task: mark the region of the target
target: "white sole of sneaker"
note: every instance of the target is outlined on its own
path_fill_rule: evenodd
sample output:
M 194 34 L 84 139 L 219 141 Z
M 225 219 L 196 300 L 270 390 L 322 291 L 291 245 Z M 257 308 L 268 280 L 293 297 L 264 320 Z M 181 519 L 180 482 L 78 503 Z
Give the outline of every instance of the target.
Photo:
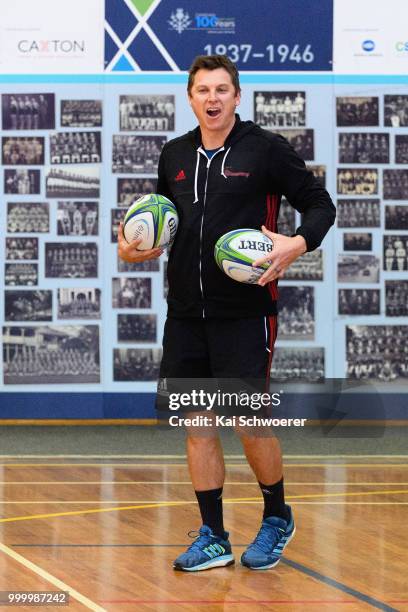
M 274 567 L 280 562 L 281 558 L 278 558 L 274 563 L 267 565 L 258 567 L 254 567 L 246 566 L 243 563 L 244 567 L 250 567 L 248 568 L 255 571 L 258 570 L 265 570 L 270 569 Z M 286 547 L 293 538 L 296 532 L 296 526 L 294 526 L 294 529 L 291 535 L 287 540 L 282 550 L 282 554 Z
M 218 567 L 225 567 L 234 564 L 235 562 L 233 555 L 223 555 L 223 556 L 213 560 L 209 560 L 209 561 L 199 565 L 192 568 L 181 567 L 173 566 L 173 569 L 181 571 L 190 571 L 190 572 L 207 570 Z

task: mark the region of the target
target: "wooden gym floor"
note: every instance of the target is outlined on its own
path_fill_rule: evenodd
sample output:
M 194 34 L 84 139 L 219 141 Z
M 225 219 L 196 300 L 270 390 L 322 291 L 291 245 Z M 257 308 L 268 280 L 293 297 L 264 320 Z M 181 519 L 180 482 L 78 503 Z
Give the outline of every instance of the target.
M 81 459 L 45 458 L 27 459 L 15 457 L 3 458 L 0 468 L 1 505 L 0 590 L 71 591 L 68 610 L 149 611 L 175 611 L 290 610 L 313 611 L 408 610 L 408 456 L 285 456 L 286 499 L 293 506 L 298 532 L 286 550 L 284 560 L 273 570 L 254 572 L 239 565 L 239 556 L 258 530 L 262 507 L 259 490 L 247 465 L 238 455 L 227 458 L 227 479 L 224 491 L 225 520 L 237 562 L 235 566 L 191 574 L 172 570 L 172 561 L 190 542 L 186 532 L 200 527 L 199 517 L 183 457 L 117 458 L 106 460 L 85 457 Z

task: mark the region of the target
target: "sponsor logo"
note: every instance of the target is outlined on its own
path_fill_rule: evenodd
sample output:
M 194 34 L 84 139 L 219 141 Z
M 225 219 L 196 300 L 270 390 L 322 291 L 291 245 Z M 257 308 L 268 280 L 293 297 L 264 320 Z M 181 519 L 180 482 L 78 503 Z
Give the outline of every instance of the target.
M 178 8 L 173 12 L 172 12 L 168 21 L 170 28 L 180 34 L 186 31 L 203 31 L 209 33 L 228 33 L 232 34 L 235 33 L 235 17 L 221 17 L 214 13 L 196 13 L 192 18 L 189 13 L 182 8 Z
M 395 45 L 395 48 L 398 53 L 408 53 L 408 41 L 405 42 L 401 41 L 397 41 Z
M 362 47 L 363 51 L 367 52 L 371 52 L 374 51 L 375 47 L 375 43 L 373 40 L 369 39 L 362 41 Z
M 192 22 L 188 13 L 182 8 L 177 8 L 175 12 L 171 14 L 170 18 L 168 21 L 170 28 L 181 34 L 184 30 L 188 29 Z
M 85 53 L 86 49 L 84 40 L 72 40 L 68 39 L 62 40 L 57 39 L 41 40 L 36 40 L 22 39 L 17 42 L 17 48 L 21 53 L 30 54 L 54 54 L 56 53 L 71 54 Z
M 227 166 L 224 170 L 224 173 L 226 177 L 243 177 L 247 178 L 250 176 L 250 172 L 242 171 L 235 171 L 228 167 Z
M 186 180 L 186 176 L 184 171 L 182 168 L 182 171 L 181 169 L 175 178 L 175 181 L 179 181 Z
M 269 243 L 261 242 L 253 240 L 241 240 L 238 247 L 240 249 L 250 249 L 257 250 L 263 252 L 271 252 L 273 249 L 273 244 Z

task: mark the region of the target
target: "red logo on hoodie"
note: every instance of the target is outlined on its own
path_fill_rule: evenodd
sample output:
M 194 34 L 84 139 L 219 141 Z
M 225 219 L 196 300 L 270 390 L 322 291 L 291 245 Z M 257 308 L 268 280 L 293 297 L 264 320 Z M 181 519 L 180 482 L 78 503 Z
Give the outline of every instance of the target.
M 175 181 L 177 181 L 186 180 L 186 176 L 184 170 L 180 170 L 176 177 L 175 176 Z

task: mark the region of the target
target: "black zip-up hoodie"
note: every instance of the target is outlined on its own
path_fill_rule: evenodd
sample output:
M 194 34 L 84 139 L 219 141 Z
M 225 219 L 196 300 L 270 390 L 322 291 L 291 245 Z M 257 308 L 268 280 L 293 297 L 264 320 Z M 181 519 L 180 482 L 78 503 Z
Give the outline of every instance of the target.
M 282 137 L 262 129 L 251 121 L 242 122 L 237 114 L 235 124 L 222 147 L 209 160 L 201 144 L 201 133 L 199 128 L 169 142 L 164 146 L 159 162 L 157 192 L 169 198 L 176 205 L 179 216 L 179 225 L 174 243 L 170 252 L 167 271 L 169 284 L 168 301 L 168 316 L 176 318 L 195 317 L 241 318 L 275 314 L 278 294 L 276 280 L 263 287 L 241 283 L 231 279 L 218 268 L 214 256 L 214 246 L 219 237 L 228 231 L 241 228 L 261 229 L 261 224 L 275 232 L 281 196 L 285 196 L 291 205 L 303 214 L 303 222 L 296 232 L 304 237 L 309 251 L 318 247 L 335 219 L 335 209 L 330 197 L 288 142 Z

